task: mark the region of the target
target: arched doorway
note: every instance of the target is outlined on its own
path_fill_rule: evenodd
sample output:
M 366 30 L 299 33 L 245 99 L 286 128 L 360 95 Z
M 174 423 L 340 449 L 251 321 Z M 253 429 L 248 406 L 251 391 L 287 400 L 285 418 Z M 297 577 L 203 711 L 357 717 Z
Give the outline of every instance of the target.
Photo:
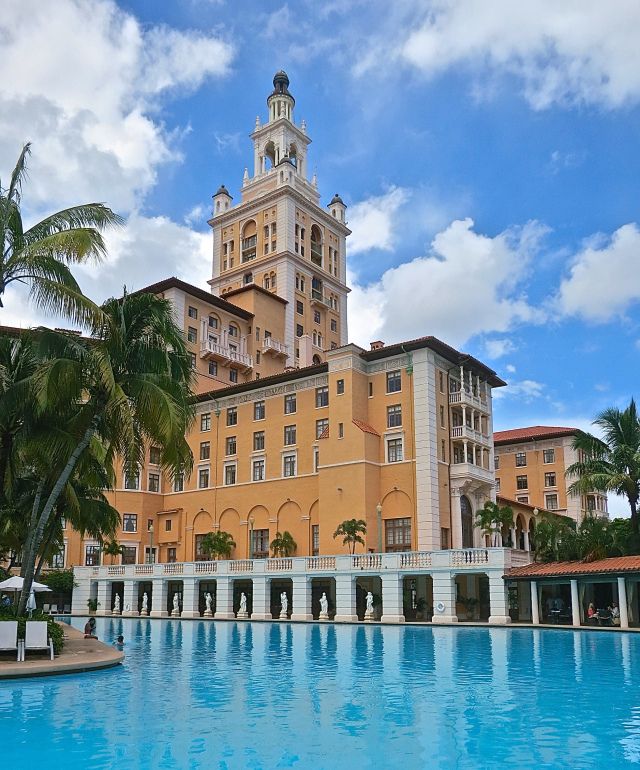
M 462 535 L 462 548 L 473 548 L 473 514 L 471 504 L 466 495 L 462 495 L 460 500 Z

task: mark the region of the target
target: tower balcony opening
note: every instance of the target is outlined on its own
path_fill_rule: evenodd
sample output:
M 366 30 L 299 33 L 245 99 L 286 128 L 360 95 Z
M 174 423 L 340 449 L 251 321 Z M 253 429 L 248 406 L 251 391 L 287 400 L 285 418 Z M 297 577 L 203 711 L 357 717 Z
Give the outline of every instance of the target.
M 269 354 L 275 357 L 281 357 L 288 358 L 289 355 L 288 346 L 282 342 L 271 337 L 267 337 L 263 342 L 262 349 L 263 354 Z

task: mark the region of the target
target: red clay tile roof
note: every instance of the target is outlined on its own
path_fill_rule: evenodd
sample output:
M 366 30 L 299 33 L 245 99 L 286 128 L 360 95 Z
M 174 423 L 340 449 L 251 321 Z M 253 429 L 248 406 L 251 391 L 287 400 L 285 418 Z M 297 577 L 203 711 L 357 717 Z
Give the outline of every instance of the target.
M 493 435 L 495 445 L 514 443 L 523 441 L 575 435 L 578 429 L 569 427 L 534 426 L 502 431 L 495 431 Z
M 357 427 L 364 432 L 380 437 L 379 432 L 375 430 L 372 426 L 362 421 L 355 419 L 352 419 L 352 423 Z
M 640 555 L 634 556 L 614 557 L 588 562 L 574 561 L 568 562 L 534 563 L 525 566 L 512 568 L 505 574 L 505 579 L 516 579 L 541 578 L 567 576 L 592 575 L 631 572 L 640 572 Z

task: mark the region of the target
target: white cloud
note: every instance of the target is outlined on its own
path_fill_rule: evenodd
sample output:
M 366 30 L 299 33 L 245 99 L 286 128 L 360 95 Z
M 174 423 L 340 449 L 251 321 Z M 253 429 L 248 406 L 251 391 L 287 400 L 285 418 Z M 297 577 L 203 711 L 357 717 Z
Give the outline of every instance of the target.
M 517 347 L 513 341 L 507 338 L 494 338 L 483 341 L 486 354 L 489 359 L 497 359 L 509 354 L 517 350 Z
M 505 371 L 508 373 L 512 374 L 516 372 L 516 368 L 515 366 L 511 364 L 507 364 L 505 367 Z
M 394 245 L 396 215 L 399 208 L 408 200 L 409 194 L 407 190 L 399 187 L 392 187 L 383 195 L 369 198 L 356 204 L 349 209 L 349 226 L 352 231 L 349 241 L 349 254 L 353 255 L 375 248 L 385 250 L 391 250 Z
M 525 379 L 520 381 L 509 382 L 508 387 L 494 390 L 493 394 L 495 398 L 516 398 L 521 401 L 528 403 L 536 399 L 543 397 L 545 385 L 535 380 Z
M 509 331 L 515 324 L 540 321 L 542 313 L 531 307 L 520 287 L 529 272 L 529 263 L 546 231 L 539 223 L 531 222 L 522 227 L 509 229 L 494 237 L 475 233 L 472 219 L 456 220 L 434 237 L 429 255 L 387 270 L 378 281 L 368 286 L 359 286 L 355 279 L 350 297 L 350 336 L 361 345 L 373 339 L 372 334 L 388 342 L 428 335 L 435 335 L 458 347 L 476 334 Z
M 640 231 L 636 224 L 628 224 L 619 228 L 610 238 L 593 237 L 575 257 L 571 266 L 569 276 L 562 281 L 555 303 L 564 315 L 578 316 L 590 321 L 604 322 L 621 315 L 634 303 L 640 301 Z
M 420 19 L 399 47 L 399 55 L 429 77 L 460 65 L 468 68 L 477 92 L 477 83 L 484 75 L 503 74 L 514 75 L 522 81 L 526 97 L 534 108 L 545 108 L 556 102 L 584 102 L 616 107 L 640 98 L 640 49 L 636 43 L 640 26 L 640 4 L 635 0 L 618 0 L 614 3 L 606 3 L 601 0 L 528 0 L 524 2 L 509 0 L 434 0 L 426 4 L 420 1 L 411 4 L 413 18 Z
M 210 216 L 210 210 L 206 209 L 202 204 L 197 204 L 185 215 L 184 220 L 185 223 L 190 226 L 198 225 L 202 226 Z
M 59 206 L 86 200 L 104 200 L 119 211 L 133 210 L 156 180 L 157 165 L 179 157 L 172 136 L 155 116 L 156 101 L 168 91 L 196 89 L 206 78 L 225 75 L 232 59 L 232 47 L 220 38 L 166 27 L 143 27 L 134 17 L 109 0 L 57 0 L 54 13 L 51 4 L 30 0 L 5 0 L 0 25 L 0 168 L 5 172 L 12 168 L 24 140 L 34 141 L 28 204 L 43 210 L 53 202 Z

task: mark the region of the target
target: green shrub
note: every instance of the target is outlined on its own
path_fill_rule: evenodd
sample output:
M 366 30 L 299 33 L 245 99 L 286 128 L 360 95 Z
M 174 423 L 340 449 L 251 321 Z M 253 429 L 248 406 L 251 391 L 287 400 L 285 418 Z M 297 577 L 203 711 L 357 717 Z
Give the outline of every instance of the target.
M 64 646 L 64 634 L 62 628 L 53 618 L 37 610 L 33 612 L 31 620 L 46 621 L 48 626 L 48 633 L 53 642 L 54 650 L 55 654 L 60 654 Z M 19 638 L 24 639 L 25 635 L 25 623 L 30 621 L 25 617 L 18 617 L 18 632 Z M 4 620 L 17 620 L 12 610 L 6 609 L 0 610 L 0 623 Z
M 41 582 L 53 590 L 52 591 L 64 594 L 71 594 L 74 588 L 73 569 L 65 570 L 53 571 L 42 575 L 39 582 Z

